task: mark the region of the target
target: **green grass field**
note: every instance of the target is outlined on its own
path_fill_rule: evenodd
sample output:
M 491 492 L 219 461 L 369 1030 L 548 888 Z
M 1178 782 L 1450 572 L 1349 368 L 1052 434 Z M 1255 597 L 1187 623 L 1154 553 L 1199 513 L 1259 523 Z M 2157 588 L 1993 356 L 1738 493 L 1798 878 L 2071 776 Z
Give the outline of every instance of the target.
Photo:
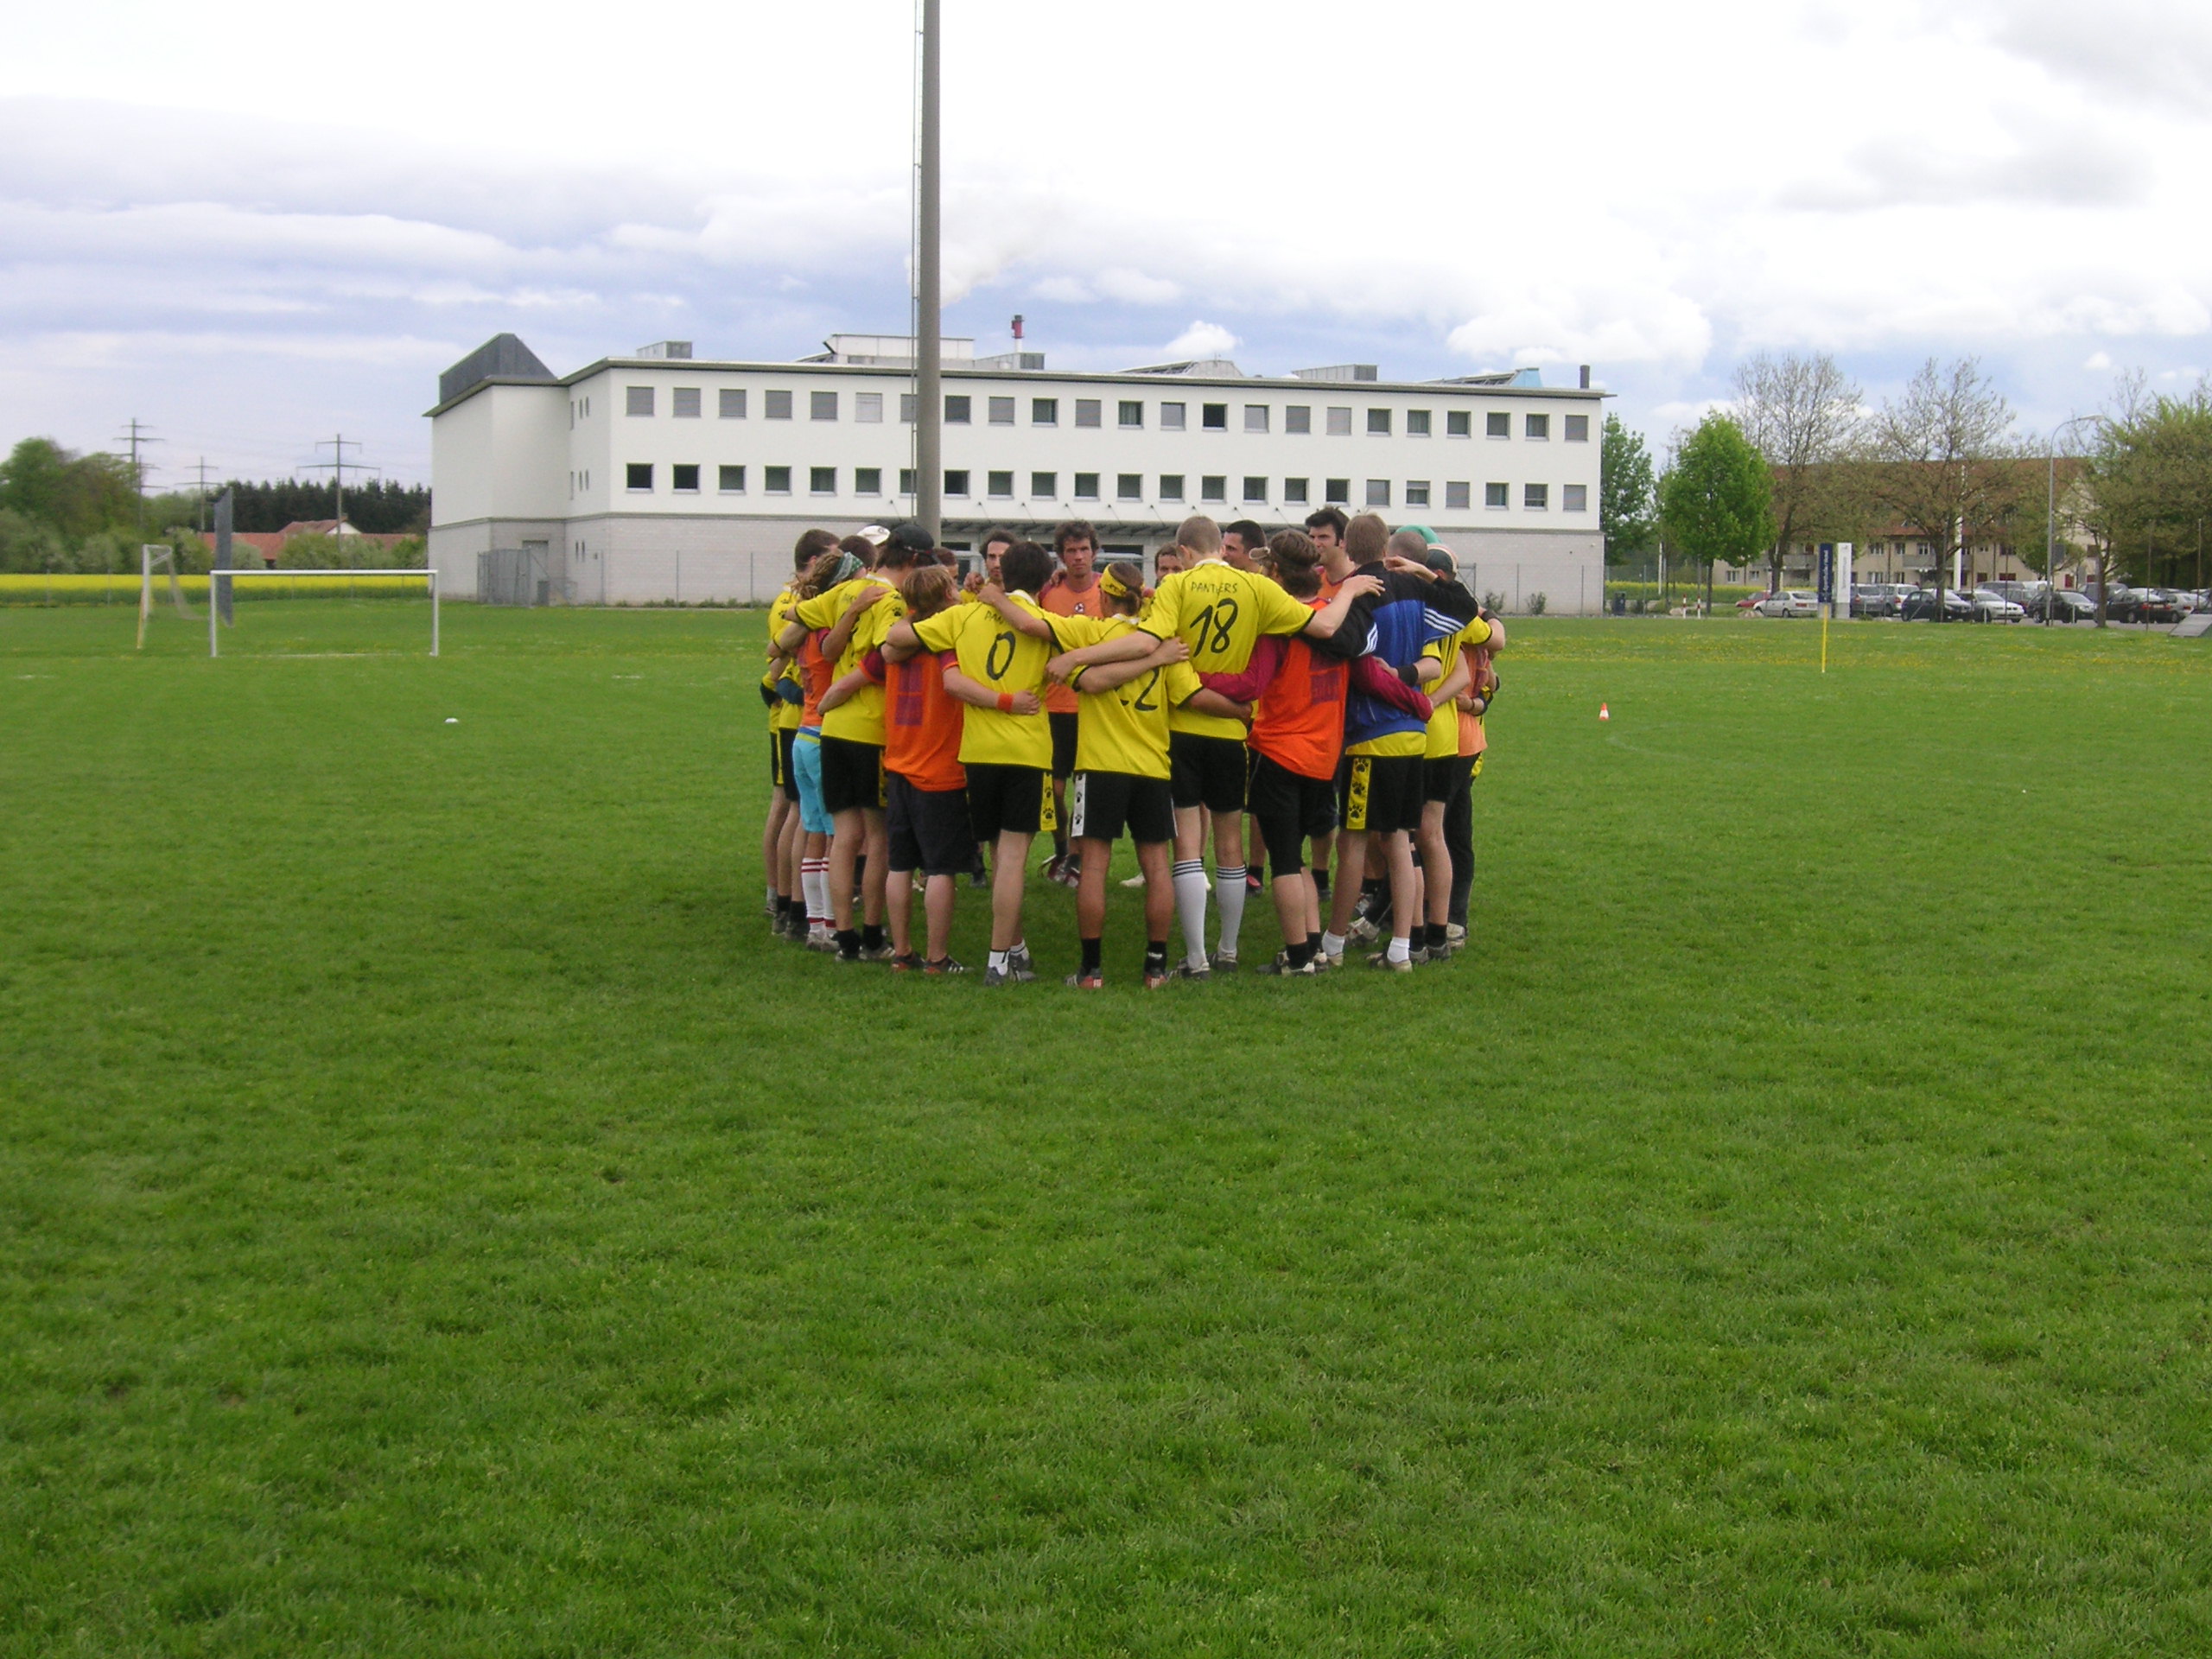
M 225 658 L 173 616 L 137 658 L 127 610 L 0 611 L 0 1654 L 2179 1654 L 2212 1649 L 2212 641 L 1983 628 L 1840 627 L 1824 678 L 1811 624 L 1519 622 L 1478 794 L 1478 954 L 1414 975 L 1135 990 L 1136 895 L 1115 889 L 1104 996 L 1071 994 L 1072 894 L 1033 888 L 1027 931 L 1051 984 L 903 983 L 769 942 L 760 912 L 758 613 L 495 612 L 448 608 L 445 653 Z M 337 607 L 287 636 L 343 653 L 361 624 Z M 978 960 L 983 913 L 968 902 L 955 951 Z M 1246 956 L 1274 948 L 1272 913 L 1253 906 Z

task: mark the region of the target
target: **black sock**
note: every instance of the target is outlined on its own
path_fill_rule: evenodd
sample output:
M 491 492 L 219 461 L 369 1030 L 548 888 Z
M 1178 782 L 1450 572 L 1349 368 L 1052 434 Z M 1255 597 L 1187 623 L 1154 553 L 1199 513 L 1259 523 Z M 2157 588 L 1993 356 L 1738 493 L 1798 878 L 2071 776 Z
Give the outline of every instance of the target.
M 1096 975 L 1101 971 L 1103 947 L 1103 938 L 1084 938 L 1080 940 L 1081 952 L 1081 971 L 1084 976 Z
M 1300 969 L 1310 965 L 1313 962 L 1316 948 L 1315 943 L 1310 942 L 1293 943 L 1287 947 L 1289 964 L 1293 969 Z
M 849 928 L 836 931 L 835 937 L 840 954 L 851 955 L 857 954 L 860 948 L 860 933 L 855 930 Z
M 1307 933 L 1306 942 L 1310 954 L 1318 954 L 1322 944 L 1323 936 L 1320 931 Z
M 1311 873 L 1319 896 L 1324 899 L 1328 896 L 1331 887 L 1330 872 L 1326 867 L 1313 867 Z
M 1363 879 L 1361 885 L 1361 893 L 1371 898 L 1382 895 L 1387 888 L 1387 878 L 1371 877 Z
M 1164 939 L 1147 942 L 1144 960 L 1144 972 L 1148 975 L 1158 975 L 1166 973 L 1167 963 L 1167 944 Z
M 1425 943 L 1429 949 L 1433 950 L 1442 946 L 1446 943 L 1446 926 L 1442 924 L 1428 924 L 1426 927 Z
M 871 950 L 881 949 L 885 942 L 885 929 L 882 924 L 864 925 L 861 935 L 862 948 Z

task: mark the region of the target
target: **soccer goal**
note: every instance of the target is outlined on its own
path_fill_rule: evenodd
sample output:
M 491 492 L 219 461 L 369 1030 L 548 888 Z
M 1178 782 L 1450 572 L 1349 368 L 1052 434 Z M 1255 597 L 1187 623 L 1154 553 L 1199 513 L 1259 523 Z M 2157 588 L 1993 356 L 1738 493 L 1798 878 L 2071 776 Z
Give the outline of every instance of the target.
M 178 615 L 189 619 L 194 614 L 184 597 L 176 565 L 175 550 L 167 544 L 142 544 L 142 585 L 137 631 L 137 650 L 144 650 L 155 600 L 155 571 L 158 566 L 165 571 L 169 596 Z
M 422 620 L 416 607 L 427 601 L 428 655 L 440 655 L 439 593 L 435 569 L 231 569 L 210 573 L 208 656 L 219 656 L 225 626 L 233 630 L 233 643 L 248 639 L 256 651 L 273 654 L 346 656 L 421 648 L 406 643 L 409 635 L 419 642 Z

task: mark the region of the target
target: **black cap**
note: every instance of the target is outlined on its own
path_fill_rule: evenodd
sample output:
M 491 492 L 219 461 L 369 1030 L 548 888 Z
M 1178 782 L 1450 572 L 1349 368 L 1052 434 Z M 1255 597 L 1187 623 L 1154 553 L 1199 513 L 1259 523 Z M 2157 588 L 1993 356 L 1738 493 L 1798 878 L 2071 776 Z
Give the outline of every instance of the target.
M 918 553 L 925 553 L 934 550 L 933 539 L 924 526 L 917 521 L 906 521 L 891 528 L 889 537 L 890 543 Z

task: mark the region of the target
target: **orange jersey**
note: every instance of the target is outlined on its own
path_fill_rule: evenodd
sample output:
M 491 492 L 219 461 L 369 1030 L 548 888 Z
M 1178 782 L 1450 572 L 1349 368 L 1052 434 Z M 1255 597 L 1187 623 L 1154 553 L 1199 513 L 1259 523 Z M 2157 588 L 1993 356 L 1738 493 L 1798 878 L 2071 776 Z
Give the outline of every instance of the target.
M 943 688 L 944 668 L 957 665 L 951 653 L 921 652 L 900 663 L 885 664 L 887 691 L 887 738 L 884 766 L 923 791 L 939 791 L 964 788 L 966 776 L 958 759 L 963 728 L 963 705 Z
M 1094 577 L 1092 586 L 1078 594 L 1066 587 L 1064 582 L 1055 582 L 1039 596 L 1039 607 L 1050 614 L 1103 619 L 1112 614 L 1107 595 Z M 1049 688 L 1045 702 L 1048 713 L 1073 715 L 1079 711 L 1078 694 L 1066 686 L 1056 684 Z
M 1208 687 L 1240 702 L 1256 696 L 1249 741 L 1253 749 L 1300 776 L 1319 779 L 1333 778 L 1343 748 L 1346 692 L 1351 671 L 1348 661 L 1319 655 L 1301 637 L 1268 635 L 1256 644 L 1250 664 L 1242 676 L 1205 676 Z M 1317 610 L 1324 602 L 1317 599 L 1304 602 Z
M 824 631 L 810 632 L 800 643 L 794 656 L 799 669 L 804 693 L 801 724 L 803 728 L 819 730 L 821 724 L 820 701 L 834 680 L 834 665 L 823 654 L 820 647 Z

